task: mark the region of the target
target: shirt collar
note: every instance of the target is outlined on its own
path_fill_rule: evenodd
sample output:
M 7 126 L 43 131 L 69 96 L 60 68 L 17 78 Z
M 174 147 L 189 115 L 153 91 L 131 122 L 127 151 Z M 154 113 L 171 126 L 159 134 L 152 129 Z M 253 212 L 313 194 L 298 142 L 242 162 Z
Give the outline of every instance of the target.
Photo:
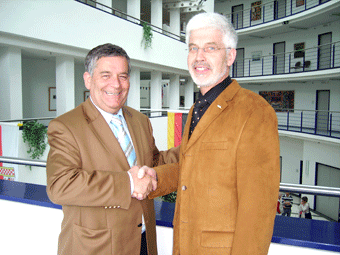
M 114 114 L 110 113 L 107 112 L 98 107 L 93 101 L 91 97 L 90 95 L 90 97 L 91 101 L 98 110 L 101 113 L 105 120 L 108 124 L 111 122 L 112 117 Z M 119 115 L 123 117 L 123 113 L 122 108 L 116 113 L 116 115 Z
M 223 80 L 223 81 L 212 88 L 204 95 L 203 96 L 200 92 L 198 98 L 199 100 L 203 100 L 205 99 L 209 105 L 223 92 L 225 88 L 227 88 L 229 84 L 231 84 L 232 81 L 229 75 L 227 78 Z

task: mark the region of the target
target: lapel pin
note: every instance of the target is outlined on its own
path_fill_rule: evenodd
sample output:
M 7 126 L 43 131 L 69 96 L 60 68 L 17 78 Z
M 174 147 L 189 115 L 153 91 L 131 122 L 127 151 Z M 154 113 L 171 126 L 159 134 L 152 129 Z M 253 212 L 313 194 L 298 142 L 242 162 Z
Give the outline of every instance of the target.
M 222 107 L 219 105 L 216 106 L 221 109 Z

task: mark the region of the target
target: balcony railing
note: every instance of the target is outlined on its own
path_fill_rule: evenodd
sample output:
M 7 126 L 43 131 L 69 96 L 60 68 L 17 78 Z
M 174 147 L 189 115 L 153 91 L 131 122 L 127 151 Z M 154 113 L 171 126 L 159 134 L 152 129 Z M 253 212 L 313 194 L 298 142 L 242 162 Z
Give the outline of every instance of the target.
M 184 42 L 185 42 L 185 36 L 181 35 L 177 35 L 158 27 L 151 24 L 147 22 L 134 17 L 127 14 L 118 9 L 112 8 L 101 3 L 95 0 L 75 0 L 75 1 L 88 5 L 92 7 L 110 14 L 136 24 L 142 26 L 143 23 L 146 23 L 151 27 L 152 31 L 159 33 L 172 38 L 179 41 Z
M 272 1 L 267 3 L 261 4 L 256 4 L 256 1 L 250 8 L 243 10 L 234 11 L 233 13 L 225 15 L 230 18 L 236 30 L 255 26 L 270 22 L 294 15 L 316 7 L 330 1 L 330 0 L 317 1 L 313 0 L 305 0 L 301 1 L 293 0 L 286 1 Z
M 276 109 L 276 114 L 277 114 L 279 130 L 285 130 L 295 132 L 305 133 L 310 134 L 330 137 L 335 138 L 340 138 L 340 112 L 332 111 L 316 111 L 308 110 L 286 109 Z
M 251 77 L 273 75 L 292 74 L 304 72 L 317 71 L 338 68 L 340 67 L 340 41 L 332 43 L 320 45 L 320 46 L 310 48 L 298 51 L 294 51 L 263 56 L 253 56 L 252 58 L 236 59 L 231 69 L 231 73 L 233 78 Z
M 338 203 L 340 195 L 340 188 L 336 187 L 328 187 L 312 185 L 305 185 L 285 183 L 280 183 L 280 192 L 286 192 L 293 193 L 297 196 L 301 196 L 302 194 L 306 195 L 307 194 L 317 196 L 313 198 L 314 197 L 310 196 L 311 201 L 318 199 L 325 199 L 323 198 L 316 198 L 319 196 L 336 197 L 335 202 L 331 206 L 329 203 L 328 207 L 337 208 L 339 207 L 339 203 Z M 45 168 L 46 166 L 46 160 L 34 160 L 21 158 L 13 157 L 0 156 L 0 163 L 9 164 L 14 164 L 30 166 L 35 166 Z M 338 221 L 338 217 L 333 216 L 324 214 L 322 208 L 320 208 L 322 212 L 316 211 L 312 212 L 318 215 L 323 218 L 332 221 Z M 20 190 L 19 192 L 9 192 L 9 193 L 16 194 L 20 194 Z M 48 197 L 42 201 L 48 202 Z M 298 217 L 298 215 L 291 215 L 294 217 Z M 4 193 L 8 193 L 6 190 L 3 190 Z M 314 210 L 318 210 L 315 207 Z M 41 198 L 41 196 L 37 196 Z M 1 196 L 1 189 L 0 194 Z M 297 209 L 293 210 L 296 211 Z

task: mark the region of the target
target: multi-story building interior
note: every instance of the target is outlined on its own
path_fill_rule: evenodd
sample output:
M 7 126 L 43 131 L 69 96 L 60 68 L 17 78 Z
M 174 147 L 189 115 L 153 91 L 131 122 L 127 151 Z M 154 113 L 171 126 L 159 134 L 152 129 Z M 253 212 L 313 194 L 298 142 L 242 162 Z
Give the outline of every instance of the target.
M 152 111 L 151 116 L 160 117 L 159 111 L 187 111 L 194 103 L 198 90 L 189 75 L 186 59 L 185 26 L 191 17 L 200 12 L 218 12 L 230 18 L 239 36 L 236 60 L 229 74 L 244 87 L 258 93 L 267 99 L 277 111 L 281 149 L 281 183 L 340 188 L 340 0 L 178 0 L 68 0 L 54 1 L 32 0 L 0 1 L 0 123 L 32 119 L 54 118 L 76 107 L 88 97 L 88 92 L 83 84 L 84 60 L 88 51 L 97 45 L 109 42 L 124 47 L 131 59 L 132 70 L 130 81 L 131 85 L 127 105 L 139 110 Z M 333 222 L 339 222 L 339 197 L 316 196 L 309 194 L 308 198 L 317 218 Z M 34 176 L 24 168 L 16 181 L 34 183 L 36 178 L 38 184 L 44 185 L 44 175 Z M 143 24 L 151 25 L 152 39 L 150 48 L 143 39 Z M 167 137 L 164 129 L 153 126 L 158 137 Z M 159 143 L 160 149 L 166 149 L 168 145 Z M 47 125 L 49 120 L 40 120 Z

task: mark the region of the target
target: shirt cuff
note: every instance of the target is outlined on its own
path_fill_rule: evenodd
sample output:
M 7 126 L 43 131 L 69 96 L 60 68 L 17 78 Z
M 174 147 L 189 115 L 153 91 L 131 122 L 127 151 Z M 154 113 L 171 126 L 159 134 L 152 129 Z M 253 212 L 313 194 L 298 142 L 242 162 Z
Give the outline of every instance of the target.
M 129 176 L 130 180 L 131 194 L 132 196 L 134 189 L 134 184 L 132 176 L 130 172 L 127 172 Z

